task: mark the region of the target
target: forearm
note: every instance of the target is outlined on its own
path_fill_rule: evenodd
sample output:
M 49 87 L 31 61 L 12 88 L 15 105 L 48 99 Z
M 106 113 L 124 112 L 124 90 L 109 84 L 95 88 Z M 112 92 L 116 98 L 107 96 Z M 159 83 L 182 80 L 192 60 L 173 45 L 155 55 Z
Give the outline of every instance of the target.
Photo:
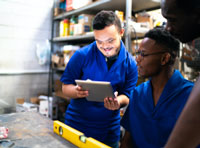
M 121 143 L 120 148 L 132 148 L 133 147 L 130 133 L 127 131 L 126 130 L 124 137 L 122 139 Z
M 185 106 L 175 126 L 165 147 L 166 148 L 182 148 L 183 146 L 186 148 L 191 148 L 195 147 L 200 144 L 200 80 L 199 78 L 197 82 L 195 85 Z
M 123 107 L 129 104 L 129 98 L 125 95 L 122 94 L 122 95 L 117 96 L 117 100 L 118 99 L 120 103 L 120 107 Z
M 66 84 L 68 85 L 63 84 L 62 86 L 62 90 L 63 94 L 67 96 L 67 97 L 74 98 L 78 98 L 77 95 L 77 91 L 76 93 L 77 89 L 76 91 L 76 86 L 72 84 Z

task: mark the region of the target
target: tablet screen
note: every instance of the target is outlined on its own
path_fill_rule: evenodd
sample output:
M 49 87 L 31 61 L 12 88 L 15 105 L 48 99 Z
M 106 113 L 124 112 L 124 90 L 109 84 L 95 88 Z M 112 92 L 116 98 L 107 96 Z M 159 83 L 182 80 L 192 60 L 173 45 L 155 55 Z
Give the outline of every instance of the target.
M 89 101 L 103 102 L 105 97 L 110 97 L 114 98 L 114 93 L 110 82 L 103 81 L 99 81 L 83 80 L 75 80 L 75 81 L 78 85 L 82 87 L 83 90 L 87 90 L 89 91 L 89 95 L 86 99 Z

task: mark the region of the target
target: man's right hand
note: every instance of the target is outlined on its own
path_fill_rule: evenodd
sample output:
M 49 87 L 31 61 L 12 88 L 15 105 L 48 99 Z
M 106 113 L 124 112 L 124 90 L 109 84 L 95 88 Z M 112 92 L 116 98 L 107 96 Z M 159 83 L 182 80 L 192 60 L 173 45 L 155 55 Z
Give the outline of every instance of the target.
M 89 92 L 84 90 L 82 90 L 82 87 L 78 85 L 75 86 L 75 87 L 77 98 L 83 98 L 88 96 L 89 94 Z

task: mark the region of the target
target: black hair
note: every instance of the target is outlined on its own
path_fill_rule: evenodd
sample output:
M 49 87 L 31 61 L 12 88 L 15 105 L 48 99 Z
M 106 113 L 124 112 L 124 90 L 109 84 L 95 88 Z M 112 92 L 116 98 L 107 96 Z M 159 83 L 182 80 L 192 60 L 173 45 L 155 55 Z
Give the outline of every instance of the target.
M 113 25 L 115 25 L 118 29 L 119 32 L 122 29 L 121 24 L 121 22 L 117 15 L 112 11 L 107 11 L 103 10 L 98 13 L 97 14 L 94 18 L 93 23 L 93 29 L 96 30 L 101 30 L 108 26 Z
M 192 13 L 192 10 L 196 9 L 200 9 L 200 0 L 189 0 L 191 1 L 185 0 L 174 0 L 176 1 L 176 5 L 178 9 L 179 8 L 183 10 L 188 13 Z
M 169 60 L 169 64 L 174 64 L 176 58 L 178 54 L 180 48 L 180 44 L 178 40 L 171 35 L 168 31 L 163 28 L 155 28 L 149 31 L 145 34 L 145 37 L 147 37 L 156 41 L 156 43 L 161 45 L 165 47 L 164 51 L 165 50 L 166 50 L 170 53 L 171 57 L 170 62 Z

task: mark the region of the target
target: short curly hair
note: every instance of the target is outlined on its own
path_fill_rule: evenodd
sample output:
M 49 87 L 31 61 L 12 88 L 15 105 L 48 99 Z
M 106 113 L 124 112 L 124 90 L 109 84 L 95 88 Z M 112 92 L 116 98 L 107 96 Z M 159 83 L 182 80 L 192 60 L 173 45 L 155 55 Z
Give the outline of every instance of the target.
M 197 9 L 200 9 L 200 0 L 189 0 L 191 1 L 185 0 L 175 0 L 175 1 L 177 8 L 184 10 L 186 13 L 192 13 L 191 9 L 192 10 Z
M 170 52 L 171 58 L 169 62 L 169 64 L 174 64 L 176 58 L 180 49 L 180 45 L 179 41 L 175 38 L 167 31 L 163 28 L 155 28 L 149 31 L 145 34 L 145 37 L 147 37 L 156 41 L 156 43 L 161 45 L 165 47 L 165 50 L 168 50 L 169 54 Z
M 93 29 L 96 30 L 101 30 L 108 26 L 113 25 L 115 25 L 118 29 L 119 32 L 122 29 L 121 22 L 117 15 L 112 11 L 107 11 L 103 10 L 96 14 L 95 18 L 94 16 L 93 25 Z

